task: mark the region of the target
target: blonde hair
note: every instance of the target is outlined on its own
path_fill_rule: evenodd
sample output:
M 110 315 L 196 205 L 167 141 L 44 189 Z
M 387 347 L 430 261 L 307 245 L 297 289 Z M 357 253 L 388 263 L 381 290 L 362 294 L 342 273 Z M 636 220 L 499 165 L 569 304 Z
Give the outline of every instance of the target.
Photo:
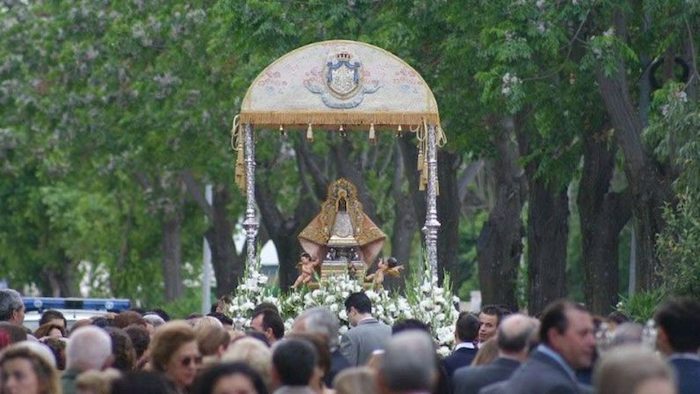
M 93 394 L 111 394 L 111 386 L 112 382 L 121 376 L 118 370 L 111 368 L 103 371 L 89 370 L 79 375 L 76 380 L 76 388 L 79 392 L 83 390 Z
M 667 380 L 675 386 L 674 374 L 669 365 L 657 354 L 651 350 L 638 345 L 623 345 L 616 348 L 612 351 L 604 354 L 595 369 L 593 379 L 596 392 L 603 394 L 624 394 L 632 392 L 643 383 L 651 379 L 660 379 Z
M 149 352 L 151 360 L 150 366 L 156 371 L 161 372 L 165 372 L 166 367 L 170 359 L 177 351 L 180 347 L 188 343 L 196 341 L 195 331 L 186 321 L 171 321 L 161 326 L 156 330 L 152 339 L 149 345 Z
M 215 355 L 221 346 L 228 347 L 230 340 L 230 335 L 224 328 L 213 325 L 203 325 L 201 326 L 196 326 L 195 330 L 198 347 L 201 354 L 205 356 Z
M 353 394 L 357 393 L 370 394 L 377 394 L 379 393 L 376 381 L 376 376 L 373 370 L 368 367 L 354 367 L 352 368 L 348 368 L 340 372 L 334 379 L 333 384 L 336 394 Z
M 269 370 L 272 360 L 272 351 L 263 342 L 257 339 L 249 337 L 244 337 L 237 340 L 230 344 L 227 350 L 222 357 L 222 362 L 230 362 L 239 361 L 243 362 L 260 374 L 267 387 L 271 387 L 271 380 Z
M 495 337 L 484 342 L 480 345 L 476 355 L 472 361 L 471 366 L 475 366 L 482 365 L 490 363 L 498 357 L 499 352 L 497 342 Z
M 49 362 L 46 358 L 38 354 L 25 346 L 11 345 L 3 350 L 0 354 L 0 368 L 1 370 L 5 362 L 15 359 L 23 359 L 29 361 L 40 385 L 40 394 L 60 394 L 61 390 L 59 385 L 58 372 Z

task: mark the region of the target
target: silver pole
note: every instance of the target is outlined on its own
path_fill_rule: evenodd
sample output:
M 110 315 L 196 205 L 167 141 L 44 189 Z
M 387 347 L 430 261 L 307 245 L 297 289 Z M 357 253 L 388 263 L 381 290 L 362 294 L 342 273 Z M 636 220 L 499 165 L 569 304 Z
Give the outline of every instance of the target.
M 209 313 L 211 306 L 211 285 L 212 277 L 211 254 L 211 250 L 206 237 L 203 237 L 203 269 L 202 292 L 202 314 L 206 314 Z M 207 202 L 211 207 L 212 203 L 212 184 L 207 184 L 205 190 L 205 197 Z
M 246 172 L 246 201 L 247 199 L 245 218 L 243 225 L 246 233 L 247 251 L 247 263 L 249 267 L 256 262 L 256 247 L 255 242 L 259 225 L 256 215 L 255 198 L 255 150 L 252 126 L 248 122 L 244 127 L 245 132 L 244 141 Z
M 437 170 L 436 133 L 435 125 L 429 124 L 427 132 L 428 143 L 427 150 L 428 173 L 427 196 L 427 206 L 426 221 L 423 229 L 427 251 L 427 256 L 433 278 L 437 278 L 437 244 L 438 230 L 440 226 L 437 214 L 437 183 L 438 185 Z

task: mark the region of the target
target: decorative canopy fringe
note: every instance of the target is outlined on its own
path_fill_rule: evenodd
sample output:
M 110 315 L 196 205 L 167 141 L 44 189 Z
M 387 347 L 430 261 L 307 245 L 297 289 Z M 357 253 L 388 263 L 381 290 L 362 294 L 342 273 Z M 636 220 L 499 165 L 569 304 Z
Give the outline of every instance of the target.
M 240 117 L 240 123 L 244 124 L 249 123 L 258 126 L 271 126 L 278 127 L 279 125 L 292 126 L 299 126 L 304 128 L 310 124 L 321 126 L 326 125 L 369 125 L 373 124 L 378 128 L 382 126 L 417 125 L 423 124 L 424 122 L 439 125 L 439 116 L 435 113 L 380 113 L 353 112 L 347 111 L 345 112 L 241 112 Z

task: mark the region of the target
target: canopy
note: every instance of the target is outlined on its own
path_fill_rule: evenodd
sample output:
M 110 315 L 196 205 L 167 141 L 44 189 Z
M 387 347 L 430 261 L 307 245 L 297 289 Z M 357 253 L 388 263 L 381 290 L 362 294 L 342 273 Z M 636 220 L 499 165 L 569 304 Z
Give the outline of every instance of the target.
M 286 54 L 268 66 L 252 83 L 243 100 L 240 113 L 240 123 L 272 126 L 289 125 L 357 125 L 361 124 L 418 126 L 427 123 L 439 126 L 439 116 L 437 104 L 432 92 L 419 73 L 401 59 L 385 50 L 365 43 L 345 40 L 332 40 L 307 45 Z
M 426 190 L 426 220 L 424 229 L 428 259 L 433 274 L 437 275 L 437 235 L 440 224 L 437 218 L 436 200 L 437 190 L 437 147 L 447 142 L 440 126 L 438 107 L 432 92 L 419 73 L 399 58 L 383 49 L 365 43 L 343 40 L 332 40 L 306 45 L 279 58 L 258 75 L 249 88 L 243 100 L 239 115 L 235 117 L 232 133 L 232 144 L 237 153 L 235 176 L 237 185 L 246 192 L 246 217 L 243 223 L 246 233 L 248 264 L 255 262 L 255 240 L 259 226 L 255 206 L 255 141 L 253 137 L 253 126 L 292 127 L 304 126 L 307 139 L 313 140 L 313 126 L 327 126 L 343 133 L 347 128 L 368 130 L 370 141 L 376 141 L 375 129 L 394 127 L 400 132 L 403 128 L 417 134 L 418 148 L 417 168 L 420 173 L 419 187 Z

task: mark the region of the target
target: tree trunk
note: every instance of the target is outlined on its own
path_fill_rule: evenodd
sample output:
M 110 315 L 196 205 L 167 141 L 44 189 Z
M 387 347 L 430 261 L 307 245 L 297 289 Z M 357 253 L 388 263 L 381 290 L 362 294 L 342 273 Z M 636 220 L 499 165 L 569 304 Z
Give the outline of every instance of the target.
M 415 211 L 410 198 L 411 193 L 406 190 L 408 186 L 405 182 L 405 170 L 401 150 L 398 145 L 394 145 L 394 158 L 396 165 L 391 191 L 394 202 L 394 221 L 391 242 L 391 255 L 397 259 L 407 270 L 403 272 L 408 272 L 414 236 L 419 227 L 415 217 Z M 403 288 L 405 276 L 405 273 L 398 278 L 385 277 L 385 287 L 391 290 L 399 290 Z
M 182 215 L 180 211 L 180 207 L 176 207 L 169 213 L 164 213 L 161 225 L 162 227 L 162 267 L 166 301 L 171 301 L 181 297 L 184 293 L 184 289 L 181 270 L 181 233 Z
M 408 182 L 411 199 L 415 212 L 415 216 L 417 221 L 418 227 L 422 228 L 426 218 L 426 192 L 419 190 L 419 180 L 417 166 L 418 151 L 414 142 L 406 135 L 396 139 L 399 146 L 403 160 L 406 178 Z M 424 237 L 421 236 L 421 241 L 424 246 Z
M 276 204 L 276 195 L 265 182 L 260 179 L 262 177 L 256 177 L 256 199 L 260 211 L 262 223 L 276 247 L 279 261 L 278 278 L 280 286 L 285 292 L 294 281 L 298 273 L 296 267 L 302 250 L 298 240 L 298 235 L 305 225 L 309 223 L 318 209 L 310 196 L 300 199 L 293 217 L 287 218 L 282 215 Z
M 71 259 L 66 255 L 65 250 L 59 252 L 59 260 L 61 263 L 61 267 L 47 267 L 42 270 L 43 277 L 47 280 L 44 282 L 48 285 L 49 289 L 42 289 L 42 294 L 51 294 L 52 297 L 80 297 L 79 285 L 76 281 L 75 275 L 77 272 L 75 265 Z M 51 290 L 48 292 L 45 290 Z
M 613 310 L 618 301 L 619 283 L 618 254 L 619 234 L 632 215 L 629 195 L 612 192 L 610 183 L 615 167 L 615 148 L 609 144 L 604 134 L 608 131 L 604 130 L 599 133 L 590 132 L 584 133 L 584 142 L 583 147 L 584 155 L 583 170 L 579 184 L 578 205 L 580 216 L 584 277 L 584 291 L 586 303 L 591 311 L 596 314 L 605 315 Z
M 461 209 L 461 203 L 459 198 L 457 180 L 457 170 L 459 165 L 460 159 L 459 155 L 445 150 L 440 150 L 438 153 L 438 168 L 439 194 L 437 200 L 437 207 L 438 219 L 440 226 L 438 233 L 437 251 L 438 265 L 438 279 L 440 284 L 443 281 L 445 272 L 453 273 L 457 273 L 459 234 L 459 224 Z
M 542 311 L 547 304 L 559 298 L 566 296 L 566 261 L 568 234 L 568 199 L 567 190 L 553 190 L 545 184 L 544 180 L 537 179 L 529 182 L 528 219 L 528 310 L 530 314 L 536 315 Z
M 508 120 L 503 128 L 496 133 L 494 143 L 496 150 L 494 162 L 494 173 L 496 180 L 495 203 L 480 233 L 477 243 L 477 256 L 482 304 L 503 304 L 514 310 L 518 309 L 516 293 L 516 284 L 519 264 L 522 252 L 522 237 L 523 231 L 521 217 L 525 184 L 522 179 L 522 170 L 518 165 L 519 156 L 517 147 L 512 143 L 513 131 L 513 120 Z
M 637 242 L 637 288 L 641 291 L 653 289 L 659 284 L 658 270 L 660 265 L 656 251 L 656 235 L 662 231 L 665 225 L 662 215 L 663 206 L 671 200 L 672 192 L 668 177 L 663 176 L 659 170 L 659 166 L 645 150 L 641 135 L 643 127 L 640 117 L 633 106 L 626 77 L 626 68 L 624 62 L 620 59 L 615 70 L 608 76 L 601 67 L 596 74 L 600 92 L 614 127 L 616 140 L 624 156 L 624 167 L 629 186 L 635 220 L 635 231 Z M 617 11 L 614 17 L 615 34 L 622 40 L 626 40 L 626 23 L 622 11 Z
M 535 315 L 539 313 L 551 302 L 567 295 L 566 284 L 566 265 L 568 234 L 569 203 L 566 185 L 553 185 L 542 177 L 538 177 L 536 173 L 539 166 L 539 162 L 531 161 L 525 168 L 528 184 L 528 229 L 527 234 L 528 256 L 528 310 L 530 314 Z M 526 130 L 521 130 L 517 135 L 520 152 L 524 156 L 531 154 L 531 142 Z
M 230 192 L 227 186 L 219 184 L 213 186 L 212 201 L 212 218 L 210 227 L 206 231 L 205 235 L 211 250 L 212 265 L 217 283 L 216 292 L 217 297 L 229 294 L 235 289 L 242 274 L 245 263 L 245 253 L 237 254 L 233 240 L 233 224 L 229 217 L 229 213 L 227 209 L 230 202 Z

